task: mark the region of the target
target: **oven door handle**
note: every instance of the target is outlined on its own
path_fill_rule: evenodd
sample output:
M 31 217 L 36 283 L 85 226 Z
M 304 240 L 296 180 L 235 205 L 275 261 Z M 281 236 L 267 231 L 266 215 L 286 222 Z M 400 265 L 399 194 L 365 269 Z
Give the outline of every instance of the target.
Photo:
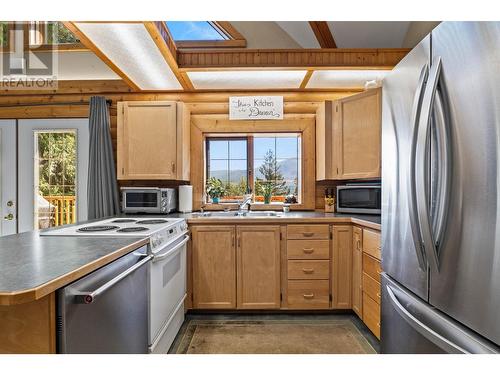
M 161 261 L 171 256 L 176 253 L 179 249 L 189 241 L 190 237 L 189 235 L 185 235 L 183 240 L 171 249 L 165 253 L 161 255 L 157 256 L 158 255 L 153 255 L 153 263 L 155 263 L 159 261 Z
M 91 292 L 78 292 L 74 293 L 75 302 L 79 304 L 90 304 L 94 302 L 96 298 L 108 290 L 123 279 L 147 263 L 152 259 L 152 255 L 145 255 L 143 259 L 134 265 L 107 282 L 98 288 Z

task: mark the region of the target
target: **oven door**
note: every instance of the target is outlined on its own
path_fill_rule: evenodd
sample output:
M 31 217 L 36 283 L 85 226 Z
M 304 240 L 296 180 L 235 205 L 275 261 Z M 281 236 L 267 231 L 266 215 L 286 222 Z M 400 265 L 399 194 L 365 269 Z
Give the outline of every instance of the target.
M 344 213 L 375 214 L 381 214 L 381 186 L 337 186 L 337 212 Z
M 177 240 L 172 243 L 167 245 L 154 254 L 151 264 L 150 283 L 150 352 L 154 352 L 155 347 L 160 341 L 166 330 L 166 326 L 179 305 L 184 299 L 186 295 L 186 249 L 189 236 L 185 234 Z
M 122 211 L 126 213 L 159 213 L 161 206 L 161 191 L 158 189 L 123 189 L 122 192 Z

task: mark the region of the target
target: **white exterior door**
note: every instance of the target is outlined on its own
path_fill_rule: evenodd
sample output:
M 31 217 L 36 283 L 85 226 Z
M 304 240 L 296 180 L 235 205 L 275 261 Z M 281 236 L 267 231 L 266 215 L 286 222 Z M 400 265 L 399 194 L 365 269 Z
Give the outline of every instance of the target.
M 17 179 L 16 162 L 16 120 L 0 120 L 0 216 L 0 236 L 17 233 L 17 190 L 16 183 Z
M 19 189 L 18 194 L 19 199 L 18 212 L 18 231 L 22 232 L 73 223 L 87 219 L 87 187 L 89 148 L 89 138 L 88 119 L 33 119 L 33 120 L 18 120 L 18 163 L 19 167 L 18 180 Z

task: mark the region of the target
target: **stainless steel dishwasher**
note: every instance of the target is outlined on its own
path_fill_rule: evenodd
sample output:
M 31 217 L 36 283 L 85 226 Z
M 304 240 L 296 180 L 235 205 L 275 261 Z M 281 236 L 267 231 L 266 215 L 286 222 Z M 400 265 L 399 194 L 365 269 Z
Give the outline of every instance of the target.
M 63 288 L 58 291 L 58 344 L 58 353 L 147 353 L 149 328 L 148 323 L 148 294 L 149 276 L 148 267 L 151 257 L 147 252 L 147 245 L 137 250 L 124 256 Z

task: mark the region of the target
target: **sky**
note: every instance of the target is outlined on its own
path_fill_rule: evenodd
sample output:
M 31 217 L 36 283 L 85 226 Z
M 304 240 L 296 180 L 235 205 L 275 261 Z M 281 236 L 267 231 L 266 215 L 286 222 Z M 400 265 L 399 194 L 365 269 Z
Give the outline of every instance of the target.
M 225 38 L 214 29 L 209 22 L 205 21 L 166 21 L 166 23 L 174 40 L 224 40 Z

